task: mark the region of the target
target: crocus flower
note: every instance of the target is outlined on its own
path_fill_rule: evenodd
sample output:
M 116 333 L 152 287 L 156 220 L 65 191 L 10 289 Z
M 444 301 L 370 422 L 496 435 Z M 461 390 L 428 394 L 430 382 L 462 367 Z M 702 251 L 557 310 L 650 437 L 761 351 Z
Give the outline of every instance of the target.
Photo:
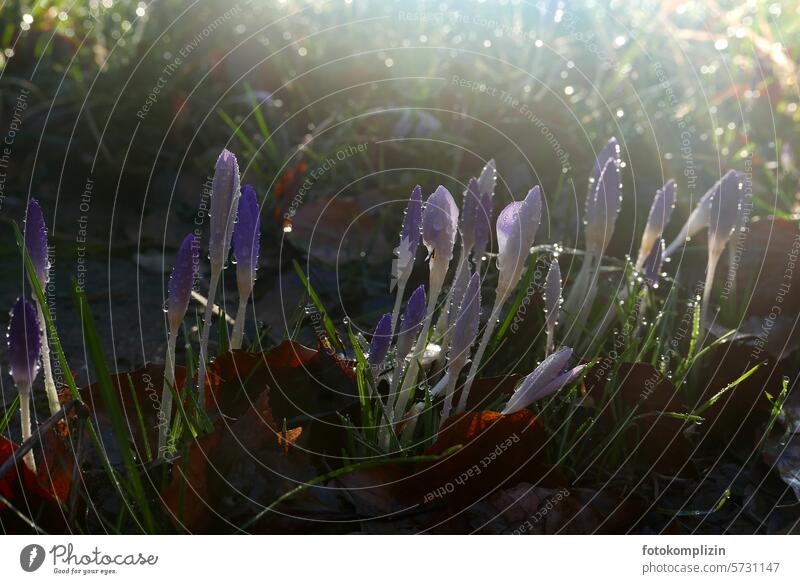
M 480 276 L 477 272 L 472 275 L 460 306 L 449 348 L 449 358 L 446 372 L 442 379 L 431 392 L 434 396 L 443 391 L 445 396 L 441 420 L 442 425 L 449 417 L 455 385 L 461 371 L 468 363 L 470 351 L 476 339 L 480 320 L 480 287 L 481 281 Z
M 735 171 L 729 171 L 718 184 L 718 188 L 710 199 L 708 216 L 709 226 L 708 261 L 701 313 L 703 322 L 705 322 L 705 316 L 710 299 L 716 267 L 726 245 L 729 240 L 738 221 L 742 197 L 742 175 Z
M 665 244 L 663 239 L 659 238 L 652 247 L 650 252 L 643 263 L 642 269 L 645 277 L 649 285 L 657 288 L 664 259 Z
M 497 258 L 498 278 L 497 294 L 505 300 L 521 279 L 529 253 L 537 231 L 541 217 L 542 204 L 540 188 L 537 186 L 530 190 L 524 201 L 511 203 L 502 211 L 497 221 L 497 232 L 498 254 Z
M 477 335 L 480 318 L 480 305 L 481 301 L 480 292 L 481 279 L 479 273 L 474 273 L 471 278 L 460 306 L 456 320 L 449 350 L 449 362 L 451 366 L 457 363 L 463 366 L 469 359 L 469 353 Z
M 368 357 L 368 362 L 373 370 L 377 370 L 383 363 L 388 353 L 390 347 L 392 336 L 392 327 L 391 314 L 386 312 L 379 321 L 373 333 L 370 345 L 370 349 Z
M 675 205 L 676 197 L 676 185 L 675 181 L 671 180 L 664 185 L 663 189 L 658 190 L 654 198 L 649 214 L 647 222 L 641 241 L 636 264 L 636 269 L 642 269 L 645 260 L 651 252 L 654 244 L 662 235 L 664 229 L 668 223 Z
M 480 205 L 480 195 L 477 179 L 473 178 L 469 181 L 468 186 L 463 195 L 463 204 L 461 216 L 461 244 L 458 262 L 452 285 L 451 285 L 434 329 L 442 344 L 447 344 L 449 337 L 448 326 L 455 313 L 455 309 L 459 306 L 470 275 L 469 270 L 469 257 L 475 242 L 475 233 L 478 209 Z
M 580 365 L 567 371 L 567 364 L 571 357 L 573 350 L 569 348 L 563 348 L 548 357 L 530 374 L 519 385 L 501 413 L 507 415 L 520 411 L 536 401 L 553 393 L 575 380 L 581 373 L 586 365 Z
M 20 409 L 23 441 L 28 440 L 31 436 L 30 399 L 31 387 L 38 373 L 41 346 L 40 341 L 40 331 L 36 311 L 32 305 L 23 298 L 19 298 L 11 310 L 7 338 L 10 373 L 20 396 Z M 29 468 L 35 472 L 35 462 L 32 451 L 25 455 L 24 459 Z
M 730 170 L 719 180 L 702 196 L 697 205 L 690 215 L 680 232 L 673 242 L 668 246 L 665 252 L 665 257 L 671 256 L 675 251 L 679 247 L 704 228 L 709 226 L 711 214 L 711 204 L 716 194 L 722 190 L 724 185 L 728 185 L 724 190 L 730 190 L 730 185 L 741 182 L 735 170 Z
M 235 213 L 240 195 L 240 181 L 238 164 L 235 156 L 227 150 L 223 150 L 217 160 L 212 185 L 209 249 L 211 268 L 210 283 L 199 347 L 198 382 L 198 404 L 203 409 L 205 402 L 205 386 L 207 351 L 216 292 L 221 274 L 225 266 L 229 252 L 235 219 Z
M 422 222 L 423 241 L 430 254 L 430 294 L 429 303 L 435 302 L 441 289 L 453 252 L 457 230 L 459 215 L 459 211 L 451 194 L 445 187 L 440 185 L 428 199 L 423 213 Z
M 540 188 L 537 186 L 531 189 L 523 201 L 511 203 L 501 213 L 497 221 L 498 256 L 497 260 L 498 280 L 493 306 L 479 345 L 477 349 L 458 403 L 457 412 L 463 412 L 466 407 L 469 392 L 477 374 L 478 368 L 491 338 L 504 304 L 507 299 L 520 280 L 541 219 L 542 201 Z
M 603 254 L 612 236 L 621 200 L 621 189 L 619 177 L 619 170 L 621 162 L 619 155 L 619 146 L 613 137 L 601 152 L 595 164 L 590 182 L 590 190 L 586 202 L 584 218 L 586 245 L 587 251 Z
M 179 329 L 188 307 L 195 278 L 197 271 L 195 263 L 195 251 L 197 244 L 197 240 L 194 234 L 188 234 L 184 239 L 178 251 L 168 285 L 168 316 L 170 329 Z
M 237 265 L 237 284 L 239 296 L 239 304 L 233 332 L 231 338 L 231 349 L 240 349 L 242 344 L 247 304 L 254 286 L 258 264 L 260 245 L 259 203 L 255 191 L 251 185 L 245 185 L 242 190 L 233 238 L 233 250 Z
M 46 226 L 41 208 L 35 199 L 31 199 L 26 211 L 24 240 L 26 249 L 35 271 L 40 288 L 44 291 L 49 278 L 48 236 Z M 56 386 L 51 367 L 49 343 L 45 324 L 44 313 L 45 308 L 40 305 L 38 298 L 34 293 L 33 297 L 40 326 L 41 357 L 44 373 L 44 385 L 51 414 L 55 414 L 60 408 Z
M 211 266 L 221 268 L 226 264 L 234 229 L 238 200 L 240 196 L 240 181 L 238 164 L 234 154 L 225 149 L 218 158 L 212 183 L 209 247 Z
M 478 182 L 476 178 L 471 178 L 465 191 L 463 197 L 462 220 L 462 228 L 461 232 L 462 248 L 461 253 L 468 257 L 475 244 L 478 215 L 481 199 Z
M 420 240 L 422 223 L 422 204 L 421 200 L 422 192 L 421 186 L 417 185 L 413 190 L 406 209 L 400 235 L 400 241 L 398 246 L 395 250 L 396 258 L 393 263 L 391 289 L 397 288 L 396 298 L 392 316 L 392 327 L 396 326 L 400 315 L 400 308 L 406 285 L 412 272 Z
M 390 390 L 387 400 L 387 424 L 381 431 L 383 446 L 388 447 L 392 430 L 393 420 L 400 419 L 395 414 L 394 402 L 400 399 L 395 393 L 406 368 L 406 358 L 411 351 L 414 342 L 419 336 L 425 319 L 427 305 L 424 285 L 420 285 L 411 295 L 408 302 L 400 323 L 395 352 L 395 369 L 390 386 Z
M 408 366 L 395 405 L 394 420 L 402 419 L 410 394 L 411 388 L 416 380 L 420 361 L 424 354 L 427 344 L 428 334 L 436 305 L 453 253 L 458 224 L 459 212 L 452 195 L 445 187 L 440 185 L 427 201 L 422 219 L 423 242 L 430 253 L 429 268 L 429 294 L 425 317 L 414 348 L 414 353 Z
M 31 199 L 27 207 L 25 222 L 25 232 L 24 234 L 25 246 L 37 276 L 40 285 L 43 290 L 48 280 L 49 263 L 48 254 L 48 239 L 46 227 L 41 208 L 35 199 Z
M 545 354 L 548 355 L 554 350 L 554 342 L 555 328 L 558 322 L 560 307 L 562 300 L 562 289 L 560 267 L 557 258 L 553 258 L 545 280 L 544 293 L 545 311 L 546 319 L 545 321 L 547 334 L 546 349 Z
M 621 187 L 619 173 L 621 163 L 619 146 L 616 139 L 612 137 L 601 151 L 597 158 L 590 177 L 583 222 L 585 227 L 585 245 L 586 253 L 579 272 L 572 286 L 564 307 L 576 323 L 585 320 L 593 305 L 596 294 L 600 263 L 602 257 L 612 236 L 619 211 L 621 199 Z M 574 335 L 580 327 L 573 327 Z
M 168 292 L 167 313 L 169 329 L 164 376 L 158 426 L 158 455 L 163 458 L 167 453 L 166 443 L 170 426 L 172 407 L 172 390 L 175 384 L 175 350 L 177 337 L 189 303 L 197 270 L 196 256 L 197 251 L 197 239 L 193 234 L 189 234 L 184 239 L 178 251 L 168 285 Z
M 426 295 L 424 285 L 420 285 L 411 295 L 401 319 L 396 347 L 396 355 L 398 362 L 402 362 L 406 357 L 410 351 L 415 339 L 418 335 L 425 316 L 426 304 Z
M 496 178 L 495 160 L 490 160 L 483 169 L 478 179 L 478 188 L 480 195 L 479 207 L 476 212 L 475 240 L 473 248 L 473 257 L 476 272 L 480 271 L 481 263 L 490 243 L 493 209 L 493 200 Z

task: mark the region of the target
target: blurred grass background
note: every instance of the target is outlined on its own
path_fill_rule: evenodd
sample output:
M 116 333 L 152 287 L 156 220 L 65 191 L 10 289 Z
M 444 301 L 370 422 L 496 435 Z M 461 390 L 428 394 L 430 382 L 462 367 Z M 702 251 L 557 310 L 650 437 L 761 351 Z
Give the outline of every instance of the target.
M 653 192 L 671 177 L 679 181 L 678 207 L 667 235 L 673 235 L 699 197 L 728 167 L 746 171 L 752 180 L 754 214 L 796 218 L 798 175 L 793 153 L 800 147 L 797 77 L 800 7 L 791 2 L 521 1 L 208 1 L 201 2 L 108 0 L 27 2 L 6 0 L 0 10 L 0 129 L 6 136 L 17 112 L 24 130 L 16 135 L 5 185 L 4 215 L 19 215 L 29 193 L 43 200 L 61 253 L 71 257 L 82 193 L 93 182 L 89 235 L 99 256 L 142 257 L 148 250 L 169 256 L 198 216 L 203 186 L 223 145 L 237 152 L 246 182 L 252 182 L 265 203 L 265 249 L 288 242 L 307 252 L 313 232 L 319 261 L 340 258 L 336 273 L 321 271 L 321 290 L 339 297 L 342 313 L 375 315 L 386 302 L 386 271 L 404 199 L 417 182 L 430 191 L 441 182 L 457 194 L 489 157 L 498 160 L 500 200 L 521 197 L 532 184 L 542 184 L 547 201 L 546 224 L 538 239 L 576 245 L 588 173 L 598 149 L 614 134 L 623 148 L 623 209 L 610 251 L 619 257 L 636 248 Z M 291 253 L 277 261 L 265 253 L 265 275 L 284 272 Z M 24 111 L 14 109 L 23 90 L 29 95 Z M 314 220 L 326 215 L 327 233 Z M 335 195 L 341 204 L 326 207 Z

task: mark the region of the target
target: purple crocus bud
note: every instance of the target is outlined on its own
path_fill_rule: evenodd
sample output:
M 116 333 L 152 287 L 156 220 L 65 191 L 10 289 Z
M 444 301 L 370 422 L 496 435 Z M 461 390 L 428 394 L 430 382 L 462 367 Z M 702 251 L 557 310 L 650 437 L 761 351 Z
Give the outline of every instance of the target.
M 225 148 L 217 159 L 212 185 L 211 210 L 209 245 L 209 253 L 212 269 L 221 269 L 225 266 L 234 229 L 235 217 L 235 212 L 240 194 L 240 180 L 238 163 L 234 154 Z
M 369 365 L 374 369 L 380 367 L 387 355 L 390 347 L 392 336 L 392 317 L 391 313 L 385 313 L 379 321 L 374 331 L 371 341 L 368 359 Z
M 619 146 L 613 137 L 601 152 L 595 164 L 590 181 L 590 191 L 586 201 L 584 218 L 586 245 L 586 250 L 603 254 L 612 236 L 621 201 L 621 188 L 619 174 L 621 162 L 619 155 Z
M 195 260 L 195 254 L 199 252 L 197 248 L 197 240 L 195 235 L 189 234 L 184 239 L 178 251 L 168 285 L 168 317 L 171 330 L 177 330 L 184 317 L 187 310 L 191 295 L 197 270 L 197 264 Z
M 743 189 L 743 175 L 736 171 L 731 170 L 723 176 L 719 183 L 718 189 L 711 199 L 709 217 L 709 247 L 712 253 L 721 253 L 731 236 L 738 222 L 740 211 Z
M 539 223 L 541 215 L 541 193 L 539 187 L 533 187 L 524 201 L 511 203 L 503 209 L 497 221 L 497 234 L 498 250 L 497 263 L 498 273 L 497 298 L 505 299 L 516 286 L 522 275 Z
M 397 354 L 398 360 L 404 359 L 410 350 L 419 332 L 426 314 L 426 305 L 427 301 L 424 285 L 420 285 L 411 295 L 405 310 L 401 318 L 397 342 Z
M 463 253 L 469 254 L 475 245 L 479 209 L 481 202 L 481 197 L 478 182 L 475 178 L 471 178 L 465 191 L 463 197 L 462 222 L 462 239 Z
M 665 244 L 663 239 L 659 238 L 652 247 L 652 249 L 643 263 L 642 269 L 645 277 L 651 286 L 657 287 L 664 259 Z
M 434 260 L 438 260 L 446 264 L 452 259 L 453 250 L 458 225 L 459 211 L 451 194 L 445 187 L 440 185 L 432 195 L 427 199 L 422 219 L 423 241 Z
M 665 252 L 665 256 L 670 256 L 679 247 L 697 233 L 706 227 L 710 227 L 712 211 L 712 203 L 717 193 L 723 190 L 729 195 L 734 190 L 739 191 L 739 197 L 741 197 L 741 186 L 734 188 L 735 185 L 739 185 L 741 181 L 736 172 L 732 170 L 727 173 L 719 180 L 702 196 L 697 205 L 690 215 L 677 237 L 667 248 Z M 724 208 L 728 209 L 727 203 Z M 736 201 L 738 206 L 739 200 Z
M 250 185 L 244 185 L 239 202 L 237 218 L 233 236 L 233 251 L 237 264 L 237 280 L 240 291 L 248 293 L 252 290 L 258 265 L 260 246 L 260 236 L 259 203 L 254 188 Z
M 536 401 L 555 392 L 578 377 L 586 365 L 580 365 L 570 370 L 566 370 L 567 364 L 572 355 L 573 350 L 569 348 L 562 348 L 545 359 L 532 373 L 527 376 L 517 388 L 501 413 L 507 415 L 512 414 L 525 408 Z
M 480 203 L 476 213 L 475 240 L 473 250 L 473 258 L 478 265 L 481 258 L 488 248 L 490 243 L 493 211 L 493 198 L 491 194 L 487 193 L 481 193 Z
M 10 319 L 7 336 L 10 373 L 18 390 L 22 392 L 29 391 L 32 384 L 38 373 L 41 343 L 39 326 L 35 308 L 25 298 L 18 298 L 10 314 Z
M 641 241 L 636 266 L 640 270 L 645 259 L 651 251 L 655 242 L 662 236 L 664 229 L 668 223 L 675 205 L 676 197 L 676 185 L 675 181 L 671 180 L 664 185 L 663 189 L 658 190 L 654 198 L 649 214 L 647 222 Z
M 41 208 L 35 199 L 31 199 L 27 207 L 25 221 L 25 232 L 24 234 L 25 246 L 34 268 L 38 280 L 41 287 L 44 288 L 48 279 L 49 264 L 48 253 L 48 243 L 47 232 Z
M 496 184 L 496 165 L 494 159 L 490 159 L 483 168 L 478 179 L 478 189 L 482 198 L 485 194 L 489 199 L 493 198 Z
M 449 357 L 451 365 L 458 364 L 462 367 L 468 361 L 470 350 L 476 339 L 479 325 L 481 297 L 480 292 L 481 279 L 479 273 L 474 273 L 470 280 L 462 301 L 456 321 L 449 351 Z
M 422 193 L 422 188 L 418 184 L 413 190 L 406 209 L 400 235 L 400 242 L 395 251 L 397 258 L 393 265 L 393 274 L 392 289 L 398 281 L 408 276 L 413 266 L 419 244 L 422 221 L 422 205 L 421 201 Z

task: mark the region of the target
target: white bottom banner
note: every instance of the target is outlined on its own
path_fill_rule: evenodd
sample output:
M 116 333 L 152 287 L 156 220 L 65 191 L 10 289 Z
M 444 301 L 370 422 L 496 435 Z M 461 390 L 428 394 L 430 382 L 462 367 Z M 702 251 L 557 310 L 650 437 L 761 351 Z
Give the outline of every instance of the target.
M 800 576 L 796 538 L 773 536 L 659 536 L 585 536 L 495 537 L 435 536 L 435 540 L 401 536 L 348 537 L 344 536 L 43 536 L 39 537 L 5 536 L 0 539 L 0 571 L 3 582 L 32 582 L 102 580 L 118 583 L 175 578 L 195 582 L 244 582 L 244 577 L 259 582 L 308 582 L 314 580 L 336 583 L 404 582 L 422 577 L 424 582 L 452 582 L 457 578 L 470 582 L 513 582 L 520 578 L 530 581 L 576 581 L 580 577 L 592 582 L 664 581 L 731 582 L 788 582 Z

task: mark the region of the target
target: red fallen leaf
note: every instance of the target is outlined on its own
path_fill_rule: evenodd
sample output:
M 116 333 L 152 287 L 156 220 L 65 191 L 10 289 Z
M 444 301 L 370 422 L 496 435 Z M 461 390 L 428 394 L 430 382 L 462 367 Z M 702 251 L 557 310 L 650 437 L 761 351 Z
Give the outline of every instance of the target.
M 415 481 L 418 495 L 423 503 L 444 499 L 451 508 L 472 504 L 496 489 L 526 481 L 545 486 L 557 483 L 562 479 L 559 472 L 548 465 L 545 450 L 547 435 L 543 427 L 531 412 L 524 410 L 508 416 L 495 412 L 486 411 L 460 414 L 449 418 L 445 423 L 436 441 L 426 453 L 432 455 L 442 455 L 456 447 L 461 447 L 440 460 L 419 465 Z
M 660 473 L 671 474 L 678 472 L 683 476 L 691 474 L 693 469 L 684 464 L 691 458 L 692 448 L 683 434 L 686 424 L 683 420 L 659 414 L 664 411 L 680 413 L 685 411 L 671 382 L 649 363 L 623 363 L 619 368 L 615 395 L 610 398 L 622 404 L 625 415 L 636 407 L 635 416 L 646 416 L 634 421 L 624 435 L 628 448 L 634 451 L 636 460 Z M 603 359 L 589 371 L 584 381 L 587 393 L 596 404 L 600 404 L 612 364 L 609 359 Z M 616 431 L 618 425 L 615 421 L 610 407 L 606 407 L 598 416 L 598 425 L 605 431 Z
M 249 410 L 233 423 L 229 424 L 223 419 L 218 420 L 213 431 L 209 434 L 201 437 L 191 445 L 185 459 L 176 461 L 172 470 L 172 480 L 162 495 L 164 503 L 177 527 L 194 533 L 201 532 L 230 531 L 230 520 L 225 518 L 230 510 L 230 500 L 241 496 L 241 490 L 249 485 L 238 485 L 233 475 L 243 467 L 253 467 L 269 459 L 268 468 L 279 465 L 282 460 L 296 454 L 292 449 L 302 432 L 300 427 L 283 432 L 275 422 L 269 404 L 269 392 L 264 390 Z M 287 490 L 292 487 L 279 475 L 271 477 L 270 494 L 275 488 Z M 268 481 L 259 480 L 248 486 L 257 486 Z
M 32 528 L 16 514 L 20 512 L 48 531 L 57 532 L 65 528 L 64 515 L 59 506 L 59 500 L 66 501 L 69 494 L 74 463 L 74 457 L 62 438 L 53 431 L 43 432 L 43 444 L 35 449 L 37 453 L 37 473 L 33 473 L 22 460 L 8 471 L 4 477 L 0 477 L 0 493 L 16 511 L 11 510 L 4 501 L 0 501 L 0 523 L 6 533 L 26 533 Z M 0 466 L 20 447 L 0 434 Z M 41 453 L 44 447 L 44 461 Z
M 342 443 L 342 425 L 334 413 L 338 411 L 356 415 L 357 389 L 353 366 L 324 350 L 315 350 L 292 341 L 285 341 L 266 353 L 230 352 L 222 355 L 212 363 L 209 369 L 214 379 L 211 384 L 215 405 L 225 415 L 237 417 L 252 408 L 251 403 L 266 389 L 270 390 L 270 409 L 281 427 L 284 420 L 300 419 L 314 421 L 307 428 L 310 450 L 326 450 Z

